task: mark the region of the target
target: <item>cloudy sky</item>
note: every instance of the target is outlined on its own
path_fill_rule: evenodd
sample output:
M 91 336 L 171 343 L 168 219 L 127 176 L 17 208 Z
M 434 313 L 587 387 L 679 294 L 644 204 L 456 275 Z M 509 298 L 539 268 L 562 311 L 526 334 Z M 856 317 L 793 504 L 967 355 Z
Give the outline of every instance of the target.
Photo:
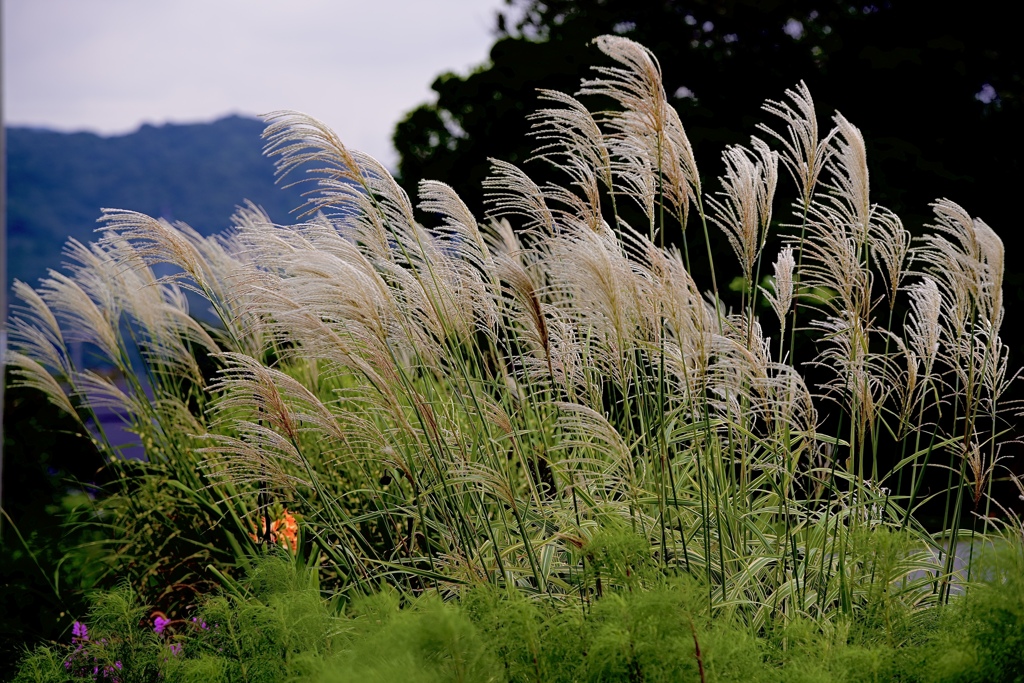
M 253 115 L 280 109 L 301 110 L 326 122 L 351 146 L 370 153 L 391 166 L 397 159 L 389 141 L 394 125 L 405 111 L 431 97 L 430 84 L 441 71 L 465 72 L 486 60 L 500 0 L 172 0 L 0 0 L 3 4 L 3 102 L 5 123 L 109 134 L 127 133 L 144 123 L 209 121 L 230 113 Z

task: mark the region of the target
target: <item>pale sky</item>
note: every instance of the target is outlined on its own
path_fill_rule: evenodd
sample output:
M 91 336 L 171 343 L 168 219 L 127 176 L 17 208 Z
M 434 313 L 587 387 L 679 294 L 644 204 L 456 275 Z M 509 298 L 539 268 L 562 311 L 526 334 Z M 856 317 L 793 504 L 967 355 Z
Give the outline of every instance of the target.
M 252 116 L 280 109 L 300 110 L 329 124 L 348 146 L 367 152 L 392 167 L 397 159 L 390 140 L 395 123 L 410 108 L 431 98 L 430 84 L 441 71 L 464 73 L 486 61 L 501 0 L 0 0 L 3 4 L 3 109 L 5 124 L 113 134 L 129 133 L 143 123 L 210 121 L 232 113 Z

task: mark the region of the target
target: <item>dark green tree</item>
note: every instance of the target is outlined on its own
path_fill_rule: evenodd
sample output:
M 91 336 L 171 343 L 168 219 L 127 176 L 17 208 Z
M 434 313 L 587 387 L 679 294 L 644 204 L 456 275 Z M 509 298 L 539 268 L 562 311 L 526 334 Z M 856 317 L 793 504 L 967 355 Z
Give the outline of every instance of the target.
M 814 94 L 822 126 L 837 107 L 863 131 L 869 147 L 874 200 L 900 213 L 912 231 L 929 218 L 928 201 L 947 195 L 996 228 L 1014 253 L 1015 188 L 1021 181 L 1022 135 L 1022 50 L 1008 4 L 986 0 L 956 7 L 898 0 L 872 3 L 843 0 L 799 0 L 784 3 L 747 0 L 507 0 L 510 8 L 499 15 L 489 63 L 466 76 L 444 73 L 432 83 L 438 99 L 415 108 L 398 124 L 394 137 L 402 183 L 413 196 L 419 179 L 432 178 L 450 182 L 473 210 L 483 210 L 481 181 L 488 172 L 488 156 L 522 165 L 531 155 L 526 115 L 538 106 L 537 87 L 576 92 L 580 77 L 603 56 L 589 43 L 597 34 L 621 33 L 649 47 L 660 60 L 668 93 L 674 96 L 706 183 L 722 172 L 719 154 L 725 144 L 746 142 L 756 123 L 766 119 L 759 106 L 803 78 Z M 1008 298 L 1024 300 L 1024 277 L 1013 271 L 1007 280 Z M 549 172 L 541 161 L 524 166 L 539 181 Z

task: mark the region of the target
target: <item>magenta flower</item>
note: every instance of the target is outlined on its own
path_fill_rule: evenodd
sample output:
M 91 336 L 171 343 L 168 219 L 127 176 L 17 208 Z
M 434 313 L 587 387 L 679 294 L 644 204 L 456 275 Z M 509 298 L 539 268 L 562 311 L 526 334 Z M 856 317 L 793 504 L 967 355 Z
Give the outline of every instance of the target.
M 88 631 L 86 626 L 83 622 L 75 621 L 72 628 L 73 637 L 79 639 L 84 640 L 88 640 Z
M 162 616 L 159 615 L 154 618 L 154 624 L 153 629 L 156 634 L 161 635 L 163 634 L 166 627 L 170 622 L 170 620 Z

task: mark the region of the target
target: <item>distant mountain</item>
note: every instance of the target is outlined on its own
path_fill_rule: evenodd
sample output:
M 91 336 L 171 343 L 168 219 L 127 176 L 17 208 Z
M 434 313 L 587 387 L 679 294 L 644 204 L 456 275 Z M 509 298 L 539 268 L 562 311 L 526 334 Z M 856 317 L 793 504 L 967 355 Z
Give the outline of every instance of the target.
M 273 161 L 263 156 L 260 136 L 265 125 L 254 119 L 232 116 L 207 124 L 144 126 L 130 134 L 113 137 L 16 127 L 7 129 L 8 235 L 8 284 L 15 278 L 34 284 L 50 268 L 61 264 L 61 248 L 69 236 L 84 241 L 93 240 L 101 207 L 131 209 L 157 217 L 184 221 L 205 235 L 225 230 L 236 207 L 248 198 L 265 209 L 275 222 L 293 222 L 289 213 L 302 204 L 301 188 L 284 189 L 274 184 Z

